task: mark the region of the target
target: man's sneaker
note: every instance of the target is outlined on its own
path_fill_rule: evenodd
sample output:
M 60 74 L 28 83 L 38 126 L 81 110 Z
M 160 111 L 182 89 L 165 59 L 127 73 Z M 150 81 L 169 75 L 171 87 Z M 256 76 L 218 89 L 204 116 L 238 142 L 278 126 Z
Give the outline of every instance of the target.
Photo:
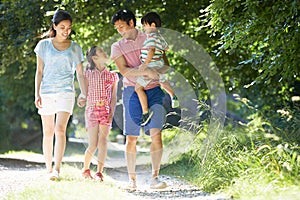
M 126 188 L 126 189 L 131 190 L 136 190 L 137 186 L 136 185 L 136 180 L 130 179 Z
M 172 106 L 172 108 L 176 108 L 179 107 L 179 102 L 177 96 L 176 95 L 172 98 L 171 102 Z
M 53 170 L 49 175 L 49 180 L 54 181 L 58 180 L 59 178 L 59 172 L 57 170 Z
M 150 120 L 153 115 L 153 111 L 151 110 L 150 109 L 147 113 L 142 115 L 142 119 L 141 126 L 145 126 Z
M 86 179 L 93 179 L 92 175 L 91 177 L 90 169 L 86 169 L 83 173 L 82 171 L 82 177 Z
M 152 178 L 150 186 L 151 189 L 163 189 L 167 187 L 167 184 L 159 179 L 158 175 L 157 177 L 153 178 Z
M 103 174 L 101 172 L 97 172 L 94 176 L 94 179 L 98 181 L 103 181 Z

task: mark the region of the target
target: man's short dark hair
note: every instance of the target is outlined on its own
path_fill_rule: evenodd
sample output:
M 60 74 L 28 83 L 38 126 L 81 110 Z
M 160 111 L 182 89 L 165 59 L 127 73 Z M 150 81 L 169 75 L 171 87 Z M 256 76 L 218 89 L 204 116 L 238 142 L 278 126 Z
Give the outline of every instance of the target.
M 123 21 L 124 21 L 129 25 L 130 20 L 133 20 L 134 24 L 135 27 L 136 25 L 136 18 L 132 11 L 124 9 L 123 10 L 119 10 L 118 12 L 114 14 L 111 20 L 111 23 L 114 25 L 116 21 L 120 20 Z
M 150 12 L 146 14 L 141 18 L 141 23 L 143 24 L 147 23 L 146 24 L 152 25 L 150 24 L 155 23 L 156 27 L 161 27 L 161 20 L 159 15 L 155 12 Z

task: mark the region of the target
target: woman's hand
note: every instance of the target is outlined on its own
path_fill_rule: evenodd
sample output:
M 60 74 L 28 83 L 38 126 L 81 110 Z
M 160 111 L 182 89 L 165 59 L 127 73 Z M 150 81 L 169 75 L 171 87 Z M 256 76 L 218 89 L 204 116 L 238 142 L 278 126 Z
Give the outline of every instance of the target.
M 36 108 L 40 109 L 41 107 L 42 109 L 42 100 L 40 96 L 41 95 L 39 95 L 35 97 L 35 104 Z

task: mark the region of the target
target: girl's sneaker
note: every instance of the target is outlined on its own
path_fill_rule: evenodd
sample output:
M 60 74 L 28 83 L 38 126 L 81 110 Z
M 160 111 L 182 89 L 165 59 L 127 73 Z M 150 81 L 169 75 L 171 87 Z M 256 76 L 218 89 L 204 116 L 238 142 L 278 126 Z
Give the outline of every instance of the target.
M 83 173 L 82 171 L 82 177 L 86 179 L 93 179 L 93 178 L 90 173 L 90 169 L 86 169 Z
M 103 174 L 101 172 L 97 172 L 94 176 L 94 179 L 98 181 L 103 181 Z

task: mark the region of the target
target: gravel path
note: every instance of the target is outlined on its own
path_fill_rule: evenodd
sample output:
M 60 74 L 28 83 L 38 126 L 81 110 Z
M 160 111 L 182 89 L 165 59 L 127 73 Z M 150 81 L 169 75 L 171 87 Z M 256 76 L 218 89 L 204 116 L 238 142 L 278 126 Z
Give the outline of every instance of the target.
M 121 191 L 127 193 L 129 199 L 139 200 L 146 199 L 178 199 L 183 200 L 187 199 L 216 200 L 224 200 L 224 197 L 215 195 L 210 195 L 201 191 L 200 189 L 181 180 L 171 176 L 162 175 L 161 179 L 167 183 L 168 187 L 163 190 L 152 190 L 149 188 L 150 180 L 150 166 L 144 165 L 138 165 L 136 169 L 137 173 L 137 185 L 138 187 L 136 191 L 127 191 L 122 188 L 127 184 L 128 178 L 126 168 L 126 166 L 120 166 L 120 163 L 125 163 L 124 158 L 124 154 L 120 148 L 115 148 L 115 146 L 110 146 L 109 148 L 107 161 L 105 169 L 105 172 L 114 183 L 119 187 Z M 0 199 L 12 192 L 21 191 L 37 181 L 42 181 L 45 177 L 45 169 L 43 161 L 43 156 L 39 154 L 30 155 L 30 157 L 22 155 L 0 155 Z M 78 166 L 82 166 L 82 158 L 64 157 L 64 163 L 72 163 Z

